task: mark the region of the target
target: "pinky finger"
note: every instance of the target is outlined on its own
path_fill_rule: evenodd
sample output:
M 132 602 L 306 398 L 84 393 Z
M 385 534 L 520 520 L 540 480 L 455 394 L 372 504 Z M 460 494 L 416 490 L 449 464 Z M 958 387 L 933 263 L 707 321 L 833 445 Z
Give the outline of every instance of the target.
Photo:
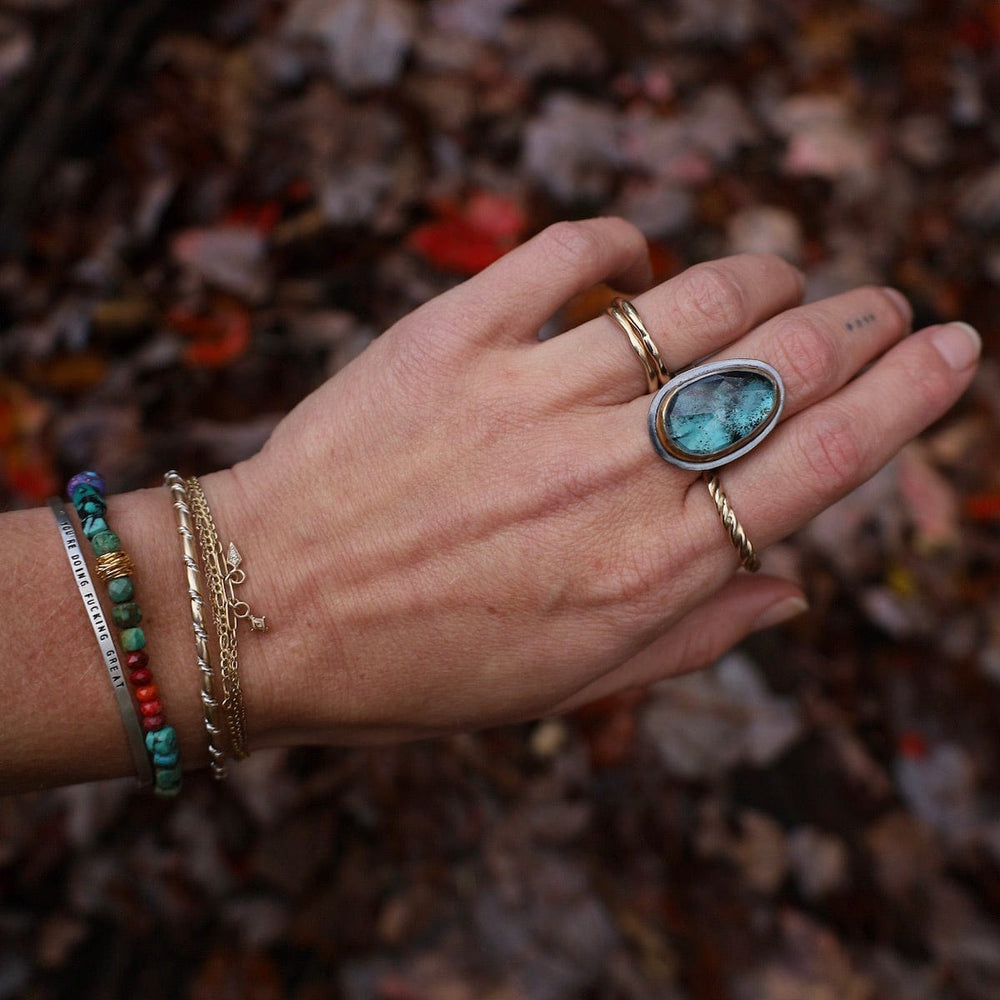
M 694 670 L 712 663 L 733 646 L 753 632 L 778 624 L 806 610 L 807 603 L 800 589 L 788 581 L 772 577 L 736 576 L 704 603 L 696 607 L 648 647 L 618 667 L 587 685 L 556 707 L 556 713 L 568 711 L 621 690 L 645 686 L 665 678 Z

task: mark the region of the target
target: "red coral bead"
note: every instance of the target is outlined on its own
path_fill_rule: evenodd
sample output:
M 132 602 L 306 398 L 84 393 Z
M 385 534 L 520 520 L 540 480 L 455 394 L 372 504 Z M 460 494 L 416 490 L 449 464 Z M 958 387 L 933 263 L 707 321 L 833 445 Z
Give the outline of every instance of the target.
M 148 665 L 148 655 L 144 649 L 127 653 L 125 660 L 126 666 L 129 670 L 136 670 L 144 668 Z
M 153 675 L 151 671 L 145 668 L 141 668 L 134 671 L 130 676 L 131 683 L 137 687 L 142 687 L 151 683 Z
M 154 684 L 149 684 L 138 688 L 135 693 L 138 700 L 143 703 L 148 702 L 152 702 L 158 698 L 158 687 Z
M 163 709 L 162 701 L 155 699 L 148 701 L 142 702 L 139 706 L 141 713 L 147 717 L 161 714 Z
M 142 721 L 143 729 L 147 732 L 155 732 L 162 728 L 165 724 L 165 717 L 161 714 L 156 715 L 145 716 Z

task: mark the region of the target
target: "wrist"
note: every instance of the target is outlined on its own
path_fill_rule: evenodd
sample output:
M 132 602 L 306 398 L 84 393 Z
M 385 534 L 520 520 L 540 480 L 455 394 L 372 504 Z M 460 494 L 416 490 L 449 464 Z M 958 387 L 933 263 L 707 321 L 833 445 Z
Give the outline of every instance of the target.
M 209 762 L 208 746 L 191 607 L 176 514 L 166 487 L 158 487 L 112 498 L 118 530 L 136 565 L 136 589 L 143 603 L 149 655 L 157 667 L 156 674 L 168 716 L 180 737 L 184 767 L 199 767 Z M 251 749 L 292 741 L 285 721 L 284 690 L 279 669 L 275 668 L 285 636 L 279 631 L 253 635 L 241 625 L 238 631 L 239 679 L 245 701 L 248 744 Z M 224 548 L 234 541 L 243 556 L 247 579 L 238 596 L 248 602 L 255 615 L 265 615 L 272 622 L 272 596 L 266 584 L 267 555 L 256 527 L 260 523 L 247 506 L 231 470 L 200 477 Z M 202 560 L 201 589 L 217 698 L 221 703 L 219 648 L 207 581 Z
M 249 461 L 237 467 L 199 477 L 225 554 L 232 542 L 240 552 L 245 579 L 236 596 L 248 606 L 254 617 L 266 619 L 267 631 L 251 630 L 246 622 L 238 622 L 239 680 L 245 702 L 247 735 L 250 749 L 293 744 L 298 741 L 296 723 L 300 713 L 301 689 L 297 683 L 309 646 L 301 637 L 309 621 L 296 599 L 301 585 L 294 576 L 302 561 L 287 559 L 288 535 L 274 511 L 283 509 L 271 490 L 263 491 L 254 485 L 255 473 Z

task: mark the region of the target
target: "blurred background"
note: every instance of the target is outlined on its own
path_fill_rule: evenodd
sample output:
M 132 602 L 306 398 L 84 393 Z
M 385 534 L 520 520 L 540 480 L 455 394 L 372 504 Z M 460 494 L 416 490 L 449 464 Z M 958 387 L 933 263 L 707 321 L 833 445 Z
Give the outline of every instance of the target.
M 598 703 L 563 719 L 397 748 L 258 752 L 222 787 L 193 774 L 178 802 L 159 802 L 118 781 L 0 800 L 0 998 L 115 997 L 282 1000 L 993 1000 L 1000 995 L 1000 465 L 1000 2 L 928 0 L 227 0 L 1 0 L 0 5 L 0 507 L 38 505 L 78 468 L 100 468 L 115 491 L 157 484 L 167 467 L 203 473 L 253 454 L 282 414 L 408 310 L 480 269 L 553 220 L 620 213 L 646 231 L 661 280 L 702 259 L 749 249 L 774 251 L 804 267 L 813 299 L 866 282 L 893 283 L 911 298 L 919 324 L 964 317 L 984 333 L 983 369 L 961 405 L 875 479 L 768 556 L 771 567 L 802 579 L 813 609 L 794 625 L 753 639 L 706 672 Z M 552 330 L 599 314 L 611 295 L 602 288 L 571 302 Z

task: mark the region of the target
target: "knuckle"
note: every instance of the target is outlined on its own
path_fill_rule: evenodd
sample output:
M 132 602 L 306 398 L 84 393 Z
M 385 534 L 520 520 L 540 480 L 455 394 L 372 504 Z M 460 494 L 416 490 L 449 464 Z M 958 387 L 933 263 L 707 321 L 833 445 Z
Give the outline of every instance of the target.
M 687 628 L 679 630 L 675 652 L 675 662 L 684 664 L 686 669 L 694 670 L 707 666 L 717 660 L 733 642 L 722 640 L 730 638 L 717 631 Z
M 866 466 L 866 450 L 863 444 L 863 436 L 856 420 L 846 413 L 835 411 L 826 415 L 820 423 L 812 428 L 808 438 L 799 442 L 799 450 L 803 455 L 806 468 L 816 483 L 819 492 L 825 495 L 855 481 Z
M 647 551 L 637 551 L 622 557 L 609 569 L 597 588 L 596 603 L 627 608 L 638 618 L 643 618 L 645 608 L 663 608 L 659 598 L 662 592 L 664 570 L 658 557 Z
M 547 254 L 555 263 L 563 265 L 568 269 L 576 269 L 600 257 L 601 249 L 601 241 L 591 228 L 580 222 L 562 220 L 549 226 L 542 232 L 541 237 L 546 246 Z
M 678 305 L 685 319 L 703 325 L 706 320 L 714 326 L 719 324 L 727 329 L 743 329 L 749 313 L 746 291 L 725 267 L 713 262 L 693 266 L 681 276 L 681 286 L 679 290 Z
M 927 345 L 925 350 L 904 353 L 902 361 L 903 374 L 909 395 L 924 401 L 924 410 L 928 413 L 942 408 L 951 401 L 953 394 L 953 380 L 950 374 L 941 367 L 941 360 L 934 349 Z
M 806 315 L 781 321 L 776 333 L 776 365 L 791 390 L 813 390 L 826 384 L 839 368 L 839 357 L 835 346 L 820 322 Z
M 393 337 L 390 344 L 386 336 L 386 347 L 390 349 L 387 366 L 394 382 L 404 385 L 412 385 L 415 378 L 425 381 L 451 380 L 461 373 L 463 365 L 462 360 L 451 346 L 454 338 L 448 336 L 439 323 L 430 328 L 410 328 L 398 331 L 399 335 Z

